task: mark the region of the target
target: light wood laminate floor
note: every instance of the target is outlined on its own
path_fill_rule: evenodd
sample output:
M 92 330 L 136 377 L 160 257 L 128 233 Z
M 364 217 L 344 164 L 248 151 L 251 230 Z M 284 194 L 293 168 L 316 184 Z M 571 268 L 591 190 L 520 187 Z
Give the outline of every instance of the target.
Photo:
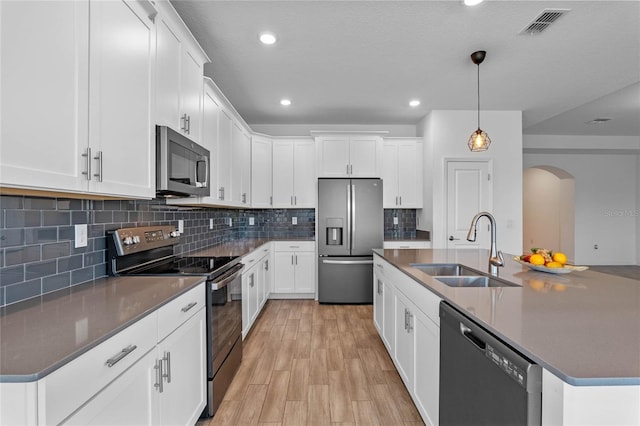
M 269 300 L 244 343 L 243 361 L 214 419 L 198 421 L 197 426 L 233 425 L 408 425 L 424 425 L 389 356 L 373 325 L 371 305 L 321 305 L 311 300 Z

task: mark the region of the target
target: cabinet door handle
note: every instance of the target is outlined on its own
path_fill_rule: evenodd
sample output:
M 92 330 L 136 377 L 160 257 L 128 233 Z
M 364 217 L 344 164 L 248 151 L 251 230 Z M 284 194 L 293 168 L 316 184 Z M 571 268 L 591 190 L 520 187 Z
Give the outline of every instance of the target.
M 186 113 L 182 115 L 181 118 L 182 123 L 180 129 L 184 132 L 186 133 L 187 131 L 187 115 Z
M 90 181 L 92 177 L 91 170 L 92 157 L 91 154 L 91 148 L 87 146 L 86 152 L 81 156 L 86 158 L 86 171 L 82 172 L 82 174 L 86 176 L 87 180 L 89 180 Z
M 116 355 L 108 359 L 107 358 L 106 364 L 108 368 L 112 367 L 132 352 L 137 348 L 137 345 L 129 345 L 129 346 L 123 349 Z
M 294 205 L 297 206 L 297 197 L 298 196 L 294 195 Z
M 270 196 L 269 200 L 270 198 L 269 205 L 273 205 L 273 197 L 271 196 Z
M 346 174 L 349 175 L 349 164 L 347 164 L 346 167 Z
M 408 314 L 408 333 L 411 333 L 413 329 L 413 319 L 414 315 L 410 312 L 408 312 L 409 316 Z
M 405 325 L 404 323 L 405 332 L 408 328 L 408 312 L 406 308 L 404 310 L 404 319 Z
M 376 266 L 382 270 L 384 269 L 382 264 L 377 263 Z
M 295 255 L 295 265 L 299 264 L 298 263 L 297 259 L 297 255 Z
M 186 128 L 187 126 L 186 133 L 189 134 L 190 134 L 190 116 L 187 116 L 186 121 Z
M 291 259 L 291 264 L 294 265 L 294 257 L 292 254 Z
M 402 198 L 403 197 L 399 196 L 399 201 L 400 207 L 402 204 Z
M 155 388 L 160 392 L 158 393 L 163 393 L 163 375 L 162 360 L 156 360 L 156 365 L 155 363 L 154 368 L 156 371 L 156 381 L 154 384 L 154 388 Z
M 243 193 L 242 196 L 242 203 L 245 204 L 246 204 L 246 193 Z
M 250 275 L 250 279 L 249 286 L 253 288 L 255 284 L 254 279 L 254 274 L 252 274 Z
M 161 360 L 166 363 L 166 371 L 162 374 L 162 378 L 166 378 L 167 379 L 167 383 L 171 383 L 171 365 L 170 352 L 165 352 L 164 356 Z
M 181 310 L 182 312 L 186 312 L 193 308 L 193 307 L 197 305 L 197 302 L 192 302 L 182 308 Z
M 102 163 L 103 165 L 102 156 L 102 151 L 98 151 L 97 157 L 93 157 L 94 160 L 97 160 L 98 164 L 98 172 L 93 175 L 93 176 L 97 178 L 98 182 L 102 182 Z
M 294 205 L 293 195 L 291 195 L 290 198 L 290 204 L 293 205 Z
M 269 259 L 265 260 L 265 270 L 268 271 L 269 269 L 269 260 L 267 260 Z

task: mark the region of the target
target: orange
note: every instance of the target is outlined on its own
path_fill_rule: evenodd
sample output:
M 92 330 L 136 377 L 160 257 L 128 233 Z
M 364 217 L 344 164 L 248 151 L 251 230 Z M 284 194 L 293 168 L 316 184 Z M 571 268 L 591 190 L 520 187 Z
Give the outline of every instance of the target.
M 561 263 L 553 261 L 554 262 L 549 262 L 544 265 L 548 268 L 562 268 L 563 266 Z
M 539 254 L 534 254 L 530 257 L 529 261 L 531 264 L 538 265 L 543 265 L 545 264 L 545 260 L 543 256 Z
M 567 262 L 567 257 L 564 253 L 560 252 L 557 252 L 553 254 L 553 261 L 561 264 L 562 265 L 566 264 Z

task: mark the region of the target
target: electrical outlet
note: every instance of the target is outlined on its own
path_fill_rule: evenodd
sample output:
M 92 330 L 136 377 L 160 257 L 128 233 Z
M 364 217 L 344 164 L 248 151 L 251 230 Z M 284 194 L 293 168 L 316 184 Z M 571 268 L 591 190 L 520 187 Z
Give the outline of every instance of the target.
M 87 224 L 79 224 L 75 226 L 75 248 L 86 247 L 88 243 L 88 235 Z
M 233 218 L 229 217 L 231 218 L 228 218 L 228 225 L 230 228 L 233 224 Z
M 292 217 L 292 223 L 293 225 L 297 225 L 297 217 Z
M 397 217 L 393 217 L 393 225 L 398 225 L 399 221 L 398 223 L 398 219 Z
M 214 223 L 212 218 L 210 218 L 209 221 L 209 229 L 213 229 L 214 227 Z
M 255 225 L 255 222 L 254 217 L 250 217 L 249 220 L 249 225 L 251 226 Z
M 184 220 L 178 220 L 178 231 L 181 235 L 184 231 Z

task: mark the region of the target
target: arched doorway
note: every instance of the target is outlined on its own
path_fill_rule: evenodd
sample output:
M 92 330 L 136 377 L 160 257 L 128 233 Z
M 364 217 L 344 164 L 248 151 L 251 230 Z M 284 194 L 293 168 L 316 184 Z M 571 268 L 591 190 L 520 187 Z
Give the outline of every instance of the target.
M 534 247 L 546 248 L 556 251 L 563 251 L 572 263 L 575 258 L 575 238 L 574 234 L 575 222 L 574 201 L 575 181 L 573 176 L 564 170 L 555 167 L 541 165 L 526 169 L 523 174 L 523 252 L 527 252 Z

